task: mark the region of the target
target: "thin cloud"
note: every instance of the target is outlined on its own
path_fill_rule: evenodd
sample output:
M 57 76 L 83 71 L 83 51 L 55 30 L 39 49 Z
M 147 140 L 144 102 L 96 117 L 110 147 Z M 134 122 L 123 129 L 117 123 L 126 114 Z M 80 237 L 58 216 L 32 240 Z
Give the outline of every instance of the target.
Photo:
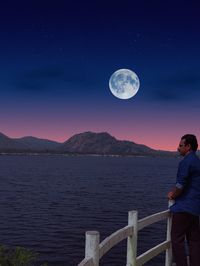
M 34 80 L 47 79 L 59 79 L 64 77 L 65 72 L 63 68 L 59 68 L 59 67 L 57 68 L 51 68 L 37 69 L 30 71 L 26 73 L 25 74 L 25 78 L 28 79 Z
M 34 69 L 26 72 L 22 75 L 16 79 L 14 86 L 17 89 L 21 90 L 34 91 L 39 92 L 37 91 L 42 91 L 48 89 L 52 89 L 52 90 L 60 88 L 67 90 L 71 90 L 74 87 L 78 87 L 82 88 L 86 87 L 88 89 L 93 87 L 94 78 L 90 77 L 90 73 L 85 73 L 85 71 L 81 69 L 80 70 L 71 68 L 67 70 L 61 67 L 50 67 L 44 68 Z
M 153 93 L 154 97 L 160 100 L 165 101 L 175 101 L 193 97 L 198 97 L 200 93 L 200 77 L 195 74 L 185 73 L 181 75 L 175 75 L 167 77 L 169 78 L 164 78 L 159 81 L 156 85 L 156 89 L 153 90 Z

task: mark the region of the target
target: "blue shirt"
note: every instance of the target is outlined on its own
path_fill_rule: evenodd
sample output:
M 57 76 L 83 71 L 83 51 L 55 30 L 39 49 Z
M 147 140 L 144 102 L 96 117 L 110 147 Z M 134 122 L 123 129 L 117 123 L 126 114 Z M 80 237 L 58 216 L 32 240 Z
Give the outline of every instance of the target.
M 197 156 L 195 152 L 190 152 L 190 153 L 186 155 L 182 161 L 179 164 L 177 175 L 176 183 L 176 187 L 184 189 L 181 195 L 175 199 L 175 203 L 169 208 L 173 212 L 186 212 L 190 213 L 194 215 L 200 215 L 200 160 Z

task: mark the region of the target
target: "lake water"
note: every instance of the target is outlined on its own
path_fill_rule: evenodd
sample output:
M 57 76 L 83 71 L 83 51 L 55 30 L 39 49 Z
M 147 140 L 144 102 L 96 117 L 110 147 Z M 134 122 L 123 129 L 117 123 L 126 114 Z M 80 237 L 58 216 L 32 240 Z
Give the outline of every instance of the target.
M 46 155 L 1 155 L 0 161 L 0 244 L 11 246 L 22 246 L 40 253 L 36 265 L 42 262 L 46 262 L 51 266 L 75 266 L 84 258 L 85 230 L 96 230 L 100 232 L 101 241 L 115 231 L 127 225 L 128 210 L 139 210 L 139 218 L 167 209 L 167 200 L 166 195 L 169 190 L 174 185 L 177 166 L 180 159 L 176 158 L 125 157 L 78 156 Z M 142 252 L 164 240 L 166 236 L 166 224 L 162 222 L 141 230 L 139 234 L 138 253 Z M 117 266 L 126 265 L 126 241 L 123 241 L 102 258 L 100 266 Z M 160 255 L 146 264 L 150 266 L 161 265 L 164 259 L 164 255 Z

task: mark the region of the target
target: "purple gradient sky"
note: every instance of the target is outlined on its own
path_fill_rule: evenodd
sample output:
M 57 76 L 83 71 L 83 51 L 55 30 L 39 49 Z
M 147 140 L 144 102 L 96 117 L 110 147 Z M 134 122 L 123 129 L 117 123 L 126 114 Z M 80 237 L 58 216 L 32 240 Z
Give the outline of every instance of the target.
M 179 139 L 184 133 L 194 133 L 200 140 L 200 77 L 199 73 L 200 65 L 200 42 L 199 17 L 200 7 L 198 3 L 163 1 L 125 1 L 121 4 L 117 3 L 113 4 L 106 1 L 78 1 L 74 2 L 64 1 L 10 1 L 3 3 L 0 12 L 1 27 L 0 60 L 1 77 L 0 82 L 0 131 L 11 137 L 33 136 L 55 140 L 62 142 L 74 134 L 86 131 L 107 132 L 119 139 L 124 139 L 145 144 L 153 148 L 160 149 L 176 150 Z M 110 93 L 108 84 L 111 74 L 119 68 L 129 68 L 136 72 L 139 77 L 141 86 L 136 96 L 129 100 L 119 100 Z

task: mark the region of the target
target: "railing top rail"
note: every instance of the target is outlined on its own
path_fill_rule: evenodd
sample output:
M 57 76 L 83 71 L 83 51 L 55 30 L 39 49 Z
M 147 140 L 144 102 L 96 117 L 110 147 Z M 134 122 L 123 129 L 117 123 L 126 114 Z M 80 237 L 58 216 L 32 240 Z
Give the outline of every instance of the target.
M 139 220 L 138 223 L 138 231 L 144 228 L 145 227 L 160 221 L 165 219 L 169 217 L 170 216 L 170 212 L 169 210 L 165 210 L 165 211 L 160 212 L 146 217 Z
M 125 227 L 120 229 L 109 236 L 102 241 L 99 246 L 99 258 L 100 258 L 105 254 L 113 247 L 119 243 L 123 240 L 132 235 L 133 233 L 133 226 L 127 226 Z

